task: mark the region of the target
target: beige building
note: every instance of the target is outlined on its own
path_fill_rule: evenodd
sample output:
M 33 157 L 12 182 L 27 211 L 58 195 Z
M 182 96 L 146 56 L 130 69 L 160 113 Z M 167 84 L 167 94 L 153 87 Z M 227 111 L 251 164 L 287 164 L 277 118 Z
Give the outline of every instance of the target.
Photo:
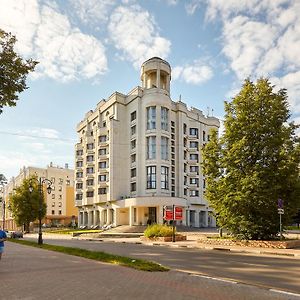
M 60 225 L 68 225 L 72 220 L 73 215 L 77 221 L 78 211 L 74 205 L 74 170 L 68 168 L 67 163 L 64 168 L 55 166 L 51 163 L 47 168 L 26 167 L 22 168 L 17 176 L 10 179 L 10 180 L 4 189 L 4 198 L 6 203 L 5 218 L 0 219 L 2 224 L 5 219 L 5 228 L 12 230 L 16 228 L 13 218 L 8 208 L 9 206 L 9 196 L 14 192 L 14 188 L 20 186 L 25 178 L 28 178 L 33 175 L 37 175 L 40 178 L 44 178 L 49 179 L 52 183 L 52 190 L 50 195 L 44 189 L 44 195 L 46 200 L 47 208 L 46 216 L 42 222 L 46 224 Z
M 200 166 L 201 158 L 201 148 L 209 138 L 210 128 L 219 129 L 219 120 L 214 117 L 207 117 L 199 110 L 195 108 L 189 109 L 186 104 L 180 101 L 171 101 L 170 94 L 171 68 L 169 63 L 159 58 L 155 57 L 145 61 L 141 68 L 141 87 L 136 87 L 126 95 L 116 92 L 107 99 L 100 101 L 95 109 L 88 112 L 85 117 L 77 126 L 79 141 L 76 145 L 76 163 L 75 167 L 76 197 L 75 203 L 79 211 L 79 226 L 109 225 L 107 224 L 120 225 L 124 224 L 135 225 L 145 224 L 149 221 L 163 224 L 163 212 L 164 206 L 177 205 L 183 207 L 184 213 L 183 224 L 196 227 L 215 226 L 215 220 L 210 214 L 211 210 L 205 199 L 205 180 L 202 175 Z

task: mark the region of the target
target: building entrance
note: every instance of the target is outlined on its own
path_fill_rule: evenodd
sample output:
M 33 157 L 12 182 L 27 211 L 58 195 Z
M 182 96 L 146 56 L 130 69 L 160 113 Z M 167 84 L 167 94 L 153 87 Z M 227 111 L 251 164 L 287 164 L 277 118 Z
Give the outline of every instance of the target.
M 156 207 L 148 207 L 148 220 L 151 224 L 156 223 L 157 223 L 157 218 Z

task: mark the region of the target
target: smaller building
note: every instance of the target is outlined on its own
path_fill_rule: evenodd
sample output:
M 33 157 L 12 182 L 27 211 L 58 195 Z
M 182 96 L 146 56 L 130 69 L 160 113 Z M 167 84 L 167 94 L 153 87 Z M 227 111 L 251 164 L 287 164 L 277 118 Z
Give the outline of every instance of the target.
M 48 178 L 52 183 L 52 190 L 50 195 L 44 191 L 44 199 L 46 200 L 47 208 L 46 216 L 42 221 L 44 224 L 58 226 L 68 226 L 74 219 L 77 223 L 78 210 L 75 208 L 74 201 L 74 169 L 69 169 L 67 163 L 63 169 L 63 167 L 55 166 L 51 163 L 46 168 L 28 167 L 23 167 L 20 172 L 16 177 L 12 177 L 4 189 L 4 197 L 6 206 L 5 215 L 0 222 L 1 226 L 5 221 L 4 228 L 10 230 L 16 230 L 16 225 L 8 208 L 9 206 L 9 196 L 13 193 L 15 188 L 21 185 L 24 179 L 35 175 L 39 178 Z

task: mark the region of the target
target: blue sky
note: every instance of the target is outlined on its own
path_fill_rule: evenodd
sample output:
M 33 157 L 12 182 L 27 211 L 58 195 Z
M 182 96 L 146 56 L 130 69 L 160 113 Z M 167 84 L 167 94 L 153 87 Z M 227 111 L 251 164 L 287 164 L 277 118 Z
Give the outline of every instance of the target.
M 250 76 L 253 80 L 262 76 L 268 76 L 274 85 L 288 89 L 290 108 L 296 121 L 300 121 L 300 54 L 300 0 L 189 0 L 183 1 L 177 0 L 51 0 L 47 1 L 29 0 L 0 0 L 0 28 L 17 35 L 18 41 L 16 49 L 24 58 L 32 57 L 40 62 L 34 73 L 29 76 L 28 83 L 29 89 L 22 93 L 16 107 L 6 108 L 0 116 L 0 172 L 9 177 L 17 175 L 21 167 L 30 165 L 44 167 L 51 161 L 55 164 L 63 166 L 65 162 L 74 167 L 74 145 L 77 139 L 75 127 L 89 109 L 93 109 L 102 98 L 106 98 L 115 91 L 126 93 L 136 86 L 140 84 L 140 64 L 151 56 L 158 56 L 168 60 L 172 67 L 171 98 L 176 101 L 181 96 L 183 101 L 202 110 L 205 114 L 209 113 L 222 118 L 224 113 L 224 100 L 229 100 L 239 89 L 243 80 Z

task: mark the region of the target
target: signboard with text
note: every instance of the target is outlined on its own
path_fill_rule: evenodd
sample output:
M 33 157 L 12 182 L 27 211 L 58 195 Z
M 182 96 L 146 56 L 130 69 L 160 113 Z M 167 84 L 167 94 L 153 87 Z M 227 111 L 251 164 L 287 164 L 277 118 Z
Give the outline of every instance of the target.
M 183 218 L 183 208 L 178 206 L 175 206 L 175 220 L 182 220 Z

